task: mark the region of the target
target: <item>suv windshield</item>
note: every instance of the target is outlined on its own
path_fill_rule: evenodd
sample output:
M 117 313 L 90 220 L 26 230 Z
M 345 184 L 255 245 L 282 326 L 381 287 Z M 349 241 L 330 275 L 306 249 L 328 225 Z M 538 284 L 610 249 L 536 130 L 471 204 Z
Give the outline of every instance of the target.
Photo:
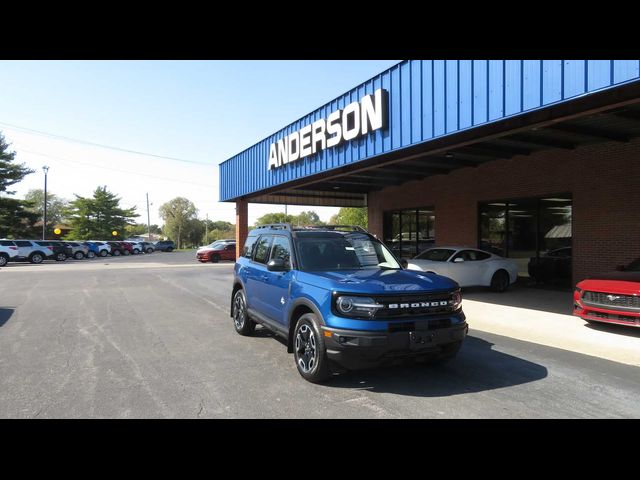
M 300 258 L 300 266 L 302 270 L 323 271 L 372 268 L 379 269 L 402 269 L 395 258 L 384 245 L 365 234 L 359 233 L 342 234 L 335 232 L 299 232 L 298 237 L 298 250 Z

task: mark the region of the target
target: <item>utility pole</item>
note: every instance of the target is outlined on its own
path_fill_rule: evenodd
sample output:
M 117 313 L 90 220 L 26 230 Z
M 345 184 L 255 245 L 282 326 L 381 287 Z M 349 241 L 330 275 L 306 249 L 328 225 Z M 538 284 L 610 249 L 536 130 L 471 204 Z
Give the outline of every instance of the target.
M 149 200 L 148 193 L 146 193 L 147 208 L 148 226 L 148 241 L 151 242 L 150 223 L 150 217 Z
M 47 213 L 47 175 L 49 167 L 47 166 L 43 166 L 42 168 L 44 172 L 45 176 L 44 187 L 44 208 L 43 221 L 42 240 L 46 240 L 46 235 Z

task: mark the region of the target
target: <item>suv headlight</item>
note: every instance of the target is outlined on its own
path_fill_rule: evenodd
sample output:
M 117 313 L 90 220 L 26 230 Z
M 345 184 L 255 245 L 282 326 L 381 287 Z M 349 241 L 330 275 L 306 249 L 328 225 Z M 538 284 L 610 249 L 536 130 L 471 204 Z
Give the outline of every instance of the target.
M 337 312 L 341 315 L 353 317 L 373 317 L 379 308 L 384 308 L 384 305 L 378 303 L 372 298 L 368 297 L 350 296 L 343 295 L 337 297 L 335 303 Z
M 452 307 L 454 311 L 458 310 L 461 306 L 462 299 L 461 292 L 460 290 L 456 290 L 452 295 L 450 302 Z

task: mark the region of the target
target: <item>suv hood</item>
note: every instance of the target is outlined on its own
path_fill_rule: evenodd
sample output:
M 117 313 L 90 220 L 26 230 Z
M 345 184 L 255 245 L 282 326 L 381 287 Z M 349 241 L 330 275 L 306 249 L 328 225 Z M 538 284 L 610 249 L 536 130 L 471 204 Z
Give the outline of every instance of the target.
M 458 288 L 458 283 L 447 277 L 415 271 L 402 270 L 363 269 L 361 270 L 349 270 L 329 272 L 298 272 L 297 280 L 305 283 L 329 290 L 357 293 L 372 294 L 377 294 L 401 292 L 414 293 L 427 291 L 450 290 Z

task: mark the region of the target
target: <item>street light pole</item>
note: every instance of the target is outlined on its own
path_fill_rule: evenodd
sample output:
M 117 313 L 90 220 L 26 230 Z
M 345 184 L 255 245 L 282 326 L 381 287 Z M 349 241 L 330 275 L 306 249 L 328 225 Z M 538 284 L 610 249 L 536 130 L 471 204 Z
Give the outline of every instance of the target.
M 148 229 L 148 241 L 151 242 L 150 223 L 149 203 L 149 201 L 148 192 L 147 194 L 146 192 L 147 210 Z
M 42 236 L 42 240 L 46 240 L 46 235 L 47 213 L 47 175 L 49 168 L 48 166 L 43 166 L 42 168 L 44 172 L 45 176 L 44 187 L 44 208 Z

